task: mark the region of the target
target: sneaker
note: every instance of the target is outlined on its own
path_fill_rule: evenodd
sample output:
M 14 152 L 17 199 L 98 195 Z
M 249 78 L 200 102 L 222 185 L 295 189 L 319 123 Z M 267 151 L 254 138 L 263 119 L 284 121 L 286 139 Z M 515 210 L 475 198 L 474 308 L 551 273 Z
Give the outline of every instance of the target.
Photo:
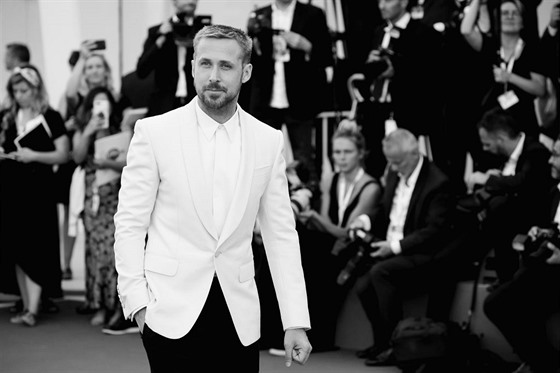
M 102 330 L 103 333 L 110 335 L 119 335 L 139 333 L 140 332 L 139 328 L 135 322 L 128 320 L 122 319 L 118 322 L 117 322 L 110 326 L 104 327 Z
M 16 324 L 30 326 L 35 326 L 37 321 L 36 320 L 36 316 L 32 313 L 28 311 L 25 311 L 11 318 L 10 321 L 12 324 Z
M 284 357 L 285 355 L 285 350 L 283 349 L 270 348 L 268 351 L 269 354 L 275 356 Z

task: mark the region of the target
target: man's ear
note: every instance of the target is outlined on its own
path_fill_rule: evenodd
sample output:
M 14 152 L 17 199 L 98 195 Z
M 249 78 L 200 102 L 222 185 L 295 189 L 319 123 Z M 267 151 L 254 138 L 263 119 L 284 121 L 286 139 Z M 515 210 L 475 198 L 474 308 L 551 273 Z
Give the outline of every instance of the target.
M 195 71 L 195 58 L 193 58 L 193 60 L 191 62 L 191 74 L 193 77 L 194 79 Z
M 248 63 L 243 66 L 243 70 L 242 83 L 244 83 L 248 81 L 251 77 L 252 73 L 252 68 L 253 68 L 252 64 Z

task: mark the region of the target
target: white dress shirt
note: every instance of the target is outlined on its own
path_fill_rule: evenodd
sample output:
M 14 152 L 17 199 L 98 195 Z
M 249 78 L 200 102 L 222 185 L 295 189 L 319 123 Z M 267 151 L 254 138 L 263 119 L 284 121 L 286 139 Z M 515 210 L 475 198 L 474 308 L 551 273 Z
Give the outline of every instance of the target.
M 514 176 L 516 172 L 516 168 L 519 156 L 521 155 L 524 144 L 525 138 L 525 134 L 521 131 L 521 136 L 514 150 L 510 156 L 504 167 L 502 171 L 502 176 Z
M 241 157 L 241 132 L 239 118 L 239 109 L 225 124 L 220 124 L 207 115 L 200 107 L 197 99 L 196 112 L 199 130 L 198 133 L 198 140 L 200 145 L 201 157 L 204 173 L 205 180 L 208 186 L 212 188 L 212 196 L 216 187 L 215 182 L 219 180 L 228 184 L 225 188 L 225 192 L 231 197 L 233 196 L 239 172 Z M 225 175 L 215 175 L 216 139 L 217 132 L 219 126 L 224 126 L 227 134 L 227 140 L 225 144 L 226 164 L 219 167 Z M 231 198 L 225 197 L 221 206 L 213 206 L 213 211 L 219 211 L 221 216 L 214 216 L 218 229 L 218 233 L 221 233 L 221 229 L 231 203 Z M 224 185 L 219 185 L 221 191 Z
M 289 104 L 286 91 L 284 63 L 288 61 L 290 57 L 287 45 L 284 45 L 284 54 L 274 53 L 275 65 L 271 100 L 270 103 L 271 107 L 280 109 L 289 107 Z M 288 31 L 291 29 L 295 7 L 297 1 L 293 1 L 286 9 L 279 9 L 273 2 L 272 9 L 271 20 L 273 29 Z M 273 35 L 273 43 L 276 50 L 279 44 L 286 44 L 284 39 L 278 35 Z

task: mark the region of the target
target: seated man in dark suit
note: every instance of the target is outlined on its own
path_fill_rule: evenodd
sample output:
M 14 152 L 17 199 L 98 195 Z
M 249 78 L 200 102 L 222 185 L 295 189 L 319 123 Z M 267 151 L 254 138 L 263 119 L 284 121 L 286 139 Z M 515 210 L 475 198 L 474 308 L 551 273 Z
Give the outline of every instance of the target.
M 550 153 L 538 140 L 527 136 L 519 130 L 514 119 L 502 109 L 498 108 L 487 111 L 478 125 L 478 131 L 484 151 L 501 157 L 501 168 L 474 172 L 467 180 L 467 188 L 476 189 L 475 193 L 484 192 L 487 196 L 481 220 L 482 233 L 489 249 L 494 249 L 495 257 L 495 268 L 498 278 L 497 283 L 488 289 L 492 290 L 502 282 L 510 280 L 518 267 L 519 261 L 518 255 L 511 247 L 511 243 L 516 233 L 527 231 L 538 216 L 544 203 L 550 183 L 550 175 L 547 163 Z
M 529 234 L 535 244 L 525 244 L 525 250 L 532 246 L 540 252 L 543 256 L 523 252 L 525 259 L 524 264 L 516 273 L 513 279 L 497 289 L 485 299 L 484 312 L 504 335 L 524 364 L 517 372 L 551 373 L 560 371 L 560 352 L 554 348 L 547 334 L 546 323 L 551 314 L 560 310 L 560 246 L 558 240 L 558 233 L 550 232 L 550 223 L 560 224 L 560 184 L 556 184 L 548 195 L 548 211 L 543 213 L 544 224 L 536 220 L 539 227 L 535 226 L 530 229 Z M 560 183 L 560 140 L 556 140 L 550 160 L 552 177 Z M 545 239 L 547 243 L 542 246 L 538 244 L 545 235 L 545 229 L 554 237 Z
M 403 300 L 400 293 L 422 283 L 431 267 L 433 258 L 449 241 L 452 232 L 451 221 L 452 207 L 451 184 L 446 175 L 427 159 L 420 154 L 417 139 L 409 130 L 397 129 L 383 139 L 383 150 L 390 168 L 386 176 L 386 186 L 379 206 L 371 216 L 361 215 L 350 224 L 350 228 L 369 231 L 380 240 L 372 244 L 374 251 L 370 257 L 380 260 L 373 265 L 368 273 L 357 280 L 356 288 L 363 307 L 371 323 L 375 345 L 358 353 L 358 357 L 367 357 L 366 365 L 379 365 L 385 363 L 383 357 L 388 349 L 393 329 L 403 316 Z

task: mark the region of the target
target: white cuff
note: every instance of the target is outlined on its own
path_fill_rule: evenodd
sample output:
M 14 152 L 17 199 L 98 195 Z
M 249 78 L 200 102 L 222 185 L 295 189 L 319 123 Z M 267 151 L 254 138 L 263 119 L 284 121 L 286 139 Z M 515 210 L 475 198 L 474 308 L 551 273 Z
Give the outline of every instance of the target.
M 399 255 L 402 251 L 401 244 L 400 246 L 400 241 L 396 240 L 398 241 L 391 241 L 390 244 L 391 251 L 396 255 Z

